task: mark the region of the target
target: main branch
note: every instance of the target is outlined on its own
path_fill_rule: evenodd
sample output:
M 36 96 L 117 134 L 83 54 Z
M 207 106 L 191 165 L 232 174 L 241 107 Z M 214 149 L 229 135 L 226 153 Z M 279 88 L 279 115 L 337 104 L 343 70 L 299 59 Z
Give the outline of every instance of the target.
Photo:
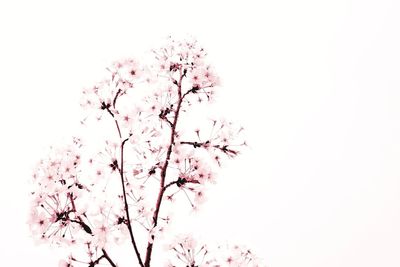
M 175 142 L 176 130 L 178 120 L 182 102 L 184 97 L 182 97 L 182 80 L 184 76 L 182 72 L 182 68 L 180 68 L 180 75 L 179 82 L 175 83 L 178 88 L 178 102 L 177 107 L 174 113 L 174 119 L 171 128 L 171 132 L 170 139 L 165 161 L 162 167 L 160 177 L 161 175 L 160 187 L 154 213 L 153 214 L 153 227 L 157 227 L 158 217 L 163 197 L 165 190 L 165 182 L 167 170 L 173 146 Z M 150 267 L 151 255 L 152 253 L 154 238 L 152 243 L 150 240 L 147 245 L 146 254 L 144 265 L 144 267 Z

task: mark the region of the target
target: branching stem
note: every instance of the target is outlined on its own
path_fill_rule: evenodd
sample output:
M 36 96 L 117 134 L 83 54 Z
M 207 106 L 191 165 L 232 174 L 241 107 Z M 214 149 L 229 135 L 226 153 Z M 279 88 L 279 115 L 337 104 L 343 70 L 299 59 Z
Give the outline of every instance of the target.
M 117 267 L 117 266 L 112 260 L 109 256 L 105 249 L 102 249 L 103 255 L 108 261 L 112 267 Z
M 130 139 L 128 138 L 127 138 L 121 142 L 120 151 L 120 165 L 118 169 L 120 174 L 121 181 L 123 194 L 124 203 L 124 207 L 127 219 L 126 224 L 129 231 L 130 238 L 138 261 L 140 266 L 143 267 L 144 265 L 134 237 L 130 218 L 129 207 L 127 201 L 125 185 L 124 176 L 124 147 L 125 143 Z M 120 139 L 122 139 L 122 135 L 120 129 L 118 121 L 116 120 L 114 115 L 112 111 L 108 108 L 107 109 L 107 110 L 113 118 L 119 135 Z M 118 94 L 117 94 L 113 102 L 114 108 L 117 98 Z
M 173 146 L 175 142 L 176 130 L 180 111 L 182 102 L 184 98 L 182 95 L 182 80 L 184 76 L 184 73 L 182 73 L 182 68 L 180 68 L 180 75 L 179 82 L 173 83 L 177 85 L 178 95 L 178 101 L 177 106 L 174 112 L 174 119 L 171 127 L 171 131 L 170 140 L 167 152 L 165 161 L 162 167 L 160 177 L 161 175 L 160 183 L 160 187 L 154 213 L 153 214 L 153 227 L 157 226 L 159 212 L 161 207 L 162 200 L 165 190 L 165 183 L 167 170 Z M 146 251 L 146 255 L 144 265 L 144 267 L 150 267 L 151 256 L 153 247 L 153 242 L 148 242 Z

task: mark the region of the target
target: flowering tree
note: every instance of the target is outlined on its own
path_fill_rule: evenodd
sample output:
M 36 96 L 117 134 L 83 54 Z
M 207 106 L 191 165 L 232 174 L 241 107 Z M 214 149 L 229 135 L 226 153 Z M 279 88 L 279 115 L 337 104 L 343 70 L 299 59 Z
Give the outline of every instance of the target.
M 126 59 L 115 62 L 107 70 L 107 77 L 92 87 L 84 89 L 81 106 L 85 109 L 85 116 L 81 123 L 85 126 L 94 125 L 96 134 L 84 142 L 82 137 L 74 137 L 71 143 L 63 147 L 51 148 L 47 157 L 39 162 L 33 174 L 34 186 L 30 219 L 30 226 L 34 237 L 41 242 L 48 242 L 77 250 L 76 254 L 71 254 L 68 259 L 60 261 L 60 266 L 73 266 L 80 264 L 93 267 L 102 262 L 117 267 L 117 261 L 110 256 L 109 249 L 113 244 L 121 245 L 128 239 L 132 248 L 133 262 L 142 267 L 151 267 L 154 243 L 166 234 L 173 218 L 170 213 L 178 204 L 186 201 L 195 210 L 204 201 L 207 184 L 215 182 L 216 172 L 225 159 L 234 158 L 245 144 L 241 137 L 242 129 L 225 120 L 212 119 L 203 123 L 196 119 L 196 105 L 212 101 L 219 79 L 212 67 L 205 62 L 206 52 L 194 41 L 176 41 L 169 39 L 166 45 L 157 50 L 152 50 L 154 56 L 149 64 L 142 64 L 133 59 Z M 260 266 L 259 261 L 250 251 L 238 246 L 218 246 L 213 249 L 205 245 L 199 245 L 190 235 L 177 237 L 171 244 L 166 246 L 170 257 L 166 262 L 167 266 Z

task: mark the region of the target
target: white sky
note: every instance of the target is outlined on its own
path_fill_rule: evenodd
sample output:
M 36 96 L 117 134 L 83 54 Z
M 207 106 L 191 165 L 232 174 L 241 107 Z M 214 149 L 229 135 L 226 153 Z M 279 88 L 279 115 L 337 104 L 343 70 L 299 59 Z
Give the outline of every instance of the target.
M 1 137 L 0 238 L 1 266 L 56 266 L 58 250 L 34 246 L 25 224 L 27 214 L 30 168 L 42 155 L 44 148 L 71 135 L 78 119 L 79 109 L 78 101 L 82 87 L 92 84 L 100 71 L 112 61 L 124 56 L 139 55 L 153 47 L 157 47 L 166 35 L 192 34 L 205 46 L 224 83 L 217 103 L 226 115 L 245 125 L 251 149 L 225 169 L 216 185 L 209 192 L 208 202 L 195 220 L 191 216 L 192 228 L 210 240 L 240 242 L 253 248 L 272 267 L 309 267 L 400 266 L 400 107 L 400 2 L 395 0 L 279 1 L 107 1 L 25 1 L 0 1 L 0 43 Z

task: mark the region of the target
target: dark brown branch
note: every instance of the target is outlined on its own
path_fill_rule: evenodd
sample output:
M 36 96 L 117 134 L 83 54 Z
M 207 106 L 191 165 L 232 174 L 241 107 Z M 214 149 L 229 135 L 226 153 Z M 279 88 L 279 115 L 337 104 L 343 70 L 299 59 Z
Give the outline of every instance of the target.
M 68 219 L 72 222 L 78 223 L 84 230 L 86 232 L 89 234 L 92 234 L 92 231 L 90 227 L 85 223 L 83 221 L 81 217 L 81 216 L 78 215 L 77 218 L 79 220 Z M 72 193 L 68 193 L 68 196 L 71 202 L 72 208 L 72 212 L 76 212 L 76 208 Z
M 163 190 L 164 192 L 171 186 L 176 184 L 178 188 L 180 188 L 186 184 L 190 183 L 191 184 L 200 184 L 200 182 L 196 179 L 189 179 L 189 180 L 185 178 L 179 177 L 178 179 L 172 182 L 171 182 L 165 186 L 164 186 Z
M 166 121 L 171 128 L 173 127 L 173 123 L 171 121 L 170 122 L 168 118 L 163 119 Z
M 204 143 L 206 142 L 201 142 L 193 141 L 195 142 L 187 141 L 181 141 L 180 144 L 184 144 L 191 145 L 195 148 L 200 147 L 206 144 Z
M 213 87 L 213 85 L 209 85 L 207 86 L 200 87 L 198 86 L 193 86 L 191 89 L 184 93 L 182 98 L 183 98 L 187 95 L 191 93 L 195 94 L 199 93 L 197 92 L 201 90 L 205 91 L 204 89 L 208 88 Z M 207 92 L 206 95 L 208 96 Z
M 87 233 L 92 235 L 92 231 L 90 227 L 85 223 L 84 223 L 80 217 L 77 218 L 80 220 L 69 219 L 69 221 L 79 224 L 84 230 L 86 233 L 87 231 Z
M 115 124 L 118 131 L 119 137 L 122 138 L 122 136 L 120 128 L 118 122 L 115 118 L 115 117 L 114 113 L 110 110 L 109 104 L 107 105 L 104 104 L 104 102 L 103 103 L 104 105 L 103 106 L 104 108 L 102 109 L 106 109 L 108 112 L 114 119 Z M 114 105 L 115 107 L 115 103 L 114 101 Z M 113 99 L 116 100 L 116 99 L 117 98 Z
M 239 154 L 239 152 L 235 150 L 228 148 L 228 145 L 213 145 L 210 147 L 212 147 L 221 151 L 229 156 L 233 157 Z M 194 142 L 190 141 L 181 141 L 180 144 L 192 145 L 195 148 L 203 147 L 204 148 L 210 146 L 210 145 L 210 141 L 203 142 L 199 142 L 195 141 Z
M 104 258 L 106 256 L 102 255 L 100 257 L 94 261 L 92 261 L 89 263 L 89 267 L 93 267 L 98 264 L 99 264 L 100 260 Z
M 164 192 L 165 192 L 165 182 L 167 170 L 173 146 L 175 141 L 176 131 L 177 124 L 181 107 L 182 102 L 184 97 L 182 95 L 182 80 L 184 76 L 182 72 L 182 68 L 180 68 L 180 77 L 179 82 L 175 82 L 178 88 L 178 99 L 179 97 L 178 103 L 176 109 L 174 113 L 174 119 L 172 124 L 171 131 L 170 140 L 164 164 L 162 167 L 160 176 L 161 176 L 159 193 L 158 196 L 154 213 L 153 214 L 153 227 L 157 226 L 158 217 L 159 213 Z M 153 243 L 148 241 L 146 252 L 144 267 L 150 267 L 151 256 L 153 247 Z
M 130 139 L 128 138 L 127 138 L 121 142 L 120 162 L 121 162 L 119 167 L 118 170 L 120 174 L 121 181 L 123 194 L 124 203 L 124 207 L 127 219 L 126 224 L 129 231 L 130 238 L 138 261 L 140 266 L 142 267 L 144 266 L 134 237 L 130 219 L 129 208 L 127 201 L 125 185 L 123 172 L 124 170 L 124 147 L 125 143 Z M 118 131 L 119 136 L 122 140 L 122 135 L 119 126 L 118 121 L 114 118 L 115 123 Z M 114 114 L 107 108 L 110 114 L 114 117 Z
M 105 249 L 102 249 L 103 255 L 108 261 L 112 267 L 116 267 L 117 266 L 112 260 L 109 256 Z
M 105 105 L 101 108 L 104 109 L 106 109 L 109 114 L 114 118 L 115 117 L 114 114 L 110 109 L 110 104 L 106 104 L 108 105 Z M 104 104 L 104 102 L 102 103 Z
M 119 170 L 121 179 L 123 194 L 124 203 L 124 207 L 126 214 L 127 219 L 126 224 L 128 228 L 131 241 L 133 246 L 139 263 L 142 267 L 144 266 L 137 246 L 133 235 L 133 231 L 132 229 L 130 217 L 128 204 L 127 202 L 125 185 L 123 173 L 124 169 L 124 160 L 123 162 L 124 156 L 124 147 L 125 143 L 130 139 L 128 138 L 121 143 L 121 153 L 120 157 L 121 161 Z
M 113 102 L 113 106 L 115 109 L 117 99 L 119 95 L 122 91 L 123 90 L 119 89 L 118 90 L 114 98 Z
M 102 255 L 94 261 L 92 261 L 90 262 L 88 267 L 93 267 L 100 263 L 101 260 L 104 259 L 104 258 L 108 260 L 108 261 L 112 267 L 116 267 L 117 266 L 112 260 L 109 256 L 104 248 L 102 250 L 103 254 L 104 255 Z
M 173 125 L 173 123 L 169 120 L 167 116 L 173 111 L 173 105 L 169 105 L 171 106 L 164 109 L 161 109 L 160 114 L 159 112 L 159 117 L 161 120 L 165 120 L 169 125 L 172 129 Z
M 176 181 L 171 182 L 165 186 L 164 185 L 163 191 L 165 192 L 167 188 L 175 184 L 178 184 L 179 182 L 179 180 L 174 180 Z

